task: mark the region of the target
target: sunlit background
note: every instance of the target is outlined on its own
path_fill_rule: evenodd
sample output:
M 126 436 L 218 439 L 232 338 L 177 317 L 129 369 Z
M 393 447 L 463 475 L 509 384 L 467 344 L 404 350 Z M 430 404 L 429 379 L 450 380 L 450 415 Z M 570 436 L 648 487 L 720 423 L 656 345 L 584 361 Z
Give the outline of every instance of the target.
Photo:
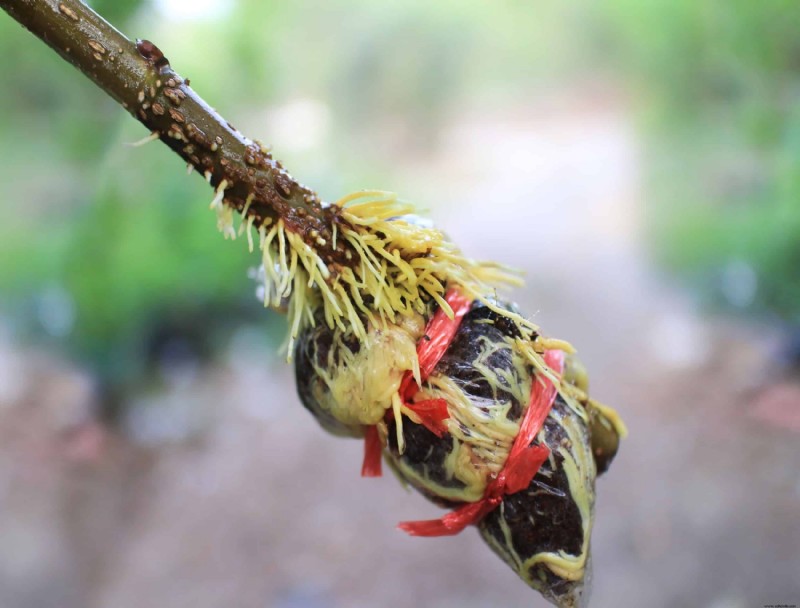
M 418 204 L 470 254 L 525 269 L 528 284 L 514 296 L 547 333 L 571 340 L 592 372 L 593 395 L 619 408 L 631 430 L 610 473 L 598 480 L 592 606 L 742 608 L 800 601 L 800 5 L 796 1 L 708 0 L 506 0 L 486 2 L 411 0 L 236 0 L 97 0 L 91 3 L 129 36 L 154 40 L 197 91 L 245 133 L 269 143 L 294 176 L 330 201 L 361 187 L 393 190 Z M 273 606 L 277 608 L 545 606 L 544 602 L 495 557 L 472 529 L 455 538 L 414 540 L 393 529 L 396 521 L 437 516 L 441 511 L 389 479 L 360 479 L 361 444 L 327 436 L 301 406 L 279 345 L 285 334 L 284 318 L 261 307 L 248 271 L 258 260 L 216 232 L 208 187 L 161 144 L 127 147 L 148 133 L 76 71 L 6 16 L 0 13 L 0 185 L 0 607 L 18 608 Z

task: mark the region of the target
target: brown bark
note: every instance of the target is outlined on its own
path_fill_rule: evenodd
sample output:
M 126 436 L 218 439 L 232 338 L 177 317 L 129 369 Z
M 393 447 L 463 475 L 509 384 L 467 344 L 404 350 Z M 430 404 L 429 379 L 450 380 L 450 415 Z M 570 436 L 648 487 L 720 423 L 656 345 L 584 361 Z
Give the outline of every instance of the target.
M 225 182 L 224 203 L 242 212 L 249 196 L 252 200 L 246 214 L 253 217 L 256 229 L 266 221 L 282 218 L 288 229 L 301 235 L 330 267 L 348 263 L 344 244 L 339 240 L 337 250 L 332 250 L 332 223 L 345 224 L 337 207 L 322 203 L 316 193 L 296 182 L 259 142 L 247 138 L 202 100 L 189 85 L 189 80 L 179 77 L 157 45 L 145 40 L 131 41 L 89 7 L 78 0 L 0 0 L 0 7 L 89 78 L 216 187 Z

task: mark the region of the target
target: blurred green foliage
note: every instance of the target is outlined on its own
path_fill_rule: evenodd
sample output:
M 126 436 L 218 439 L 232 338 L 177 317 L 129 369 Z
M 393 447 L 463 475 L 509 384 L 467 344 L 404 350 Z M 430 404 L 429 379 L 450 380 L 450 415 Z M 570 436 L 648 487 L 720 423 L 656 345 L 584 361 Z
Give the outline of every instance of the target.
M 242 245 L 232 246 L 215 233 L 214 221 L 207 209 L 211 194 L 203 179 L 185 177 L 185 166 L 166 147 L 155 144 L 133 149 L 123 144 L 143 137 L 142 129 L 89 82 L 5 16 L 0 21 L 0 53 L 21 59 L 3 70 L 12 95 L 0 95 L 0 112 L 13 118 L 0 127 L 0 179 L 6 185 L 0 234 L 0 278 L 3 312 L 11 316 L 20 336 L 56 343 L 92 368 L 112 401 L 118 401 L 126 391 L 148 377 L 163 357 L 206 360 L 235 326 L 260 318 L 263 325 L 273 318 L 262 313 L 245 270 L 256 262 Z M 94 2 L 122 27 L 142 2 Z
M 224 3 L 214 18 L 166 20 L 153 3 L 136 0 L 96 0 L 91 3 L 130 36 L 154 39 L 195 88 L 245 132 L 270 143 L 294 174 L 330 200 L 359 187 L 389 187 L 429 205 L 425 184 L 408 183 L 396 166 L 398 158 L 422 158 L 436 150 L 440 133 L 455 112 L 521 104 L 553 84 L 607 76 L 622 67 L 637 91 L 642 125 L 650 137 L 647 159 L 651 234 L 661 261 L 688 277 L 705 297 L 716 303 L 731 302 L 731 285 L 752 269 L 759 283 L 753 297 L 732 297 L 738 306 L 800 321 L 800 132 L 800 5 L 791 1 L 707 0 L 611 0 L 602 3 L 510 0 L 501 4 L 414 0 L 347 0 L 280 2 L 252 0 Z M 174 334 L 188 340 L 201 356 L 211 356 L 239 323 L 262 323 L 271 341 L 281 334 L 282 320 L 261 311 L 245 269 L 258 263 L 241 242 L 230 244 L 217 235 L 206 204 L 211 194 L 202 179 L 184 176 L 180 161 L 157 143 L 134 149 L 122 145 L 147 134 L 82 76 L 6 17 L 0 19 L 0 54 L 15 59 L 4 64 L 0 115 L 14 118 L 0 122 L 0 180 L 4 185 L 0 231 L 0 308 L 23 336 L 52 341 L 85 362 L 112 388 L 134 384 L 152 368 L 158 344 Z M 312 100 L 328 113 L 307 146 L 298 146 L 292 129 L 276 130 L 275 110 L 299 100 Z
M 620 59 L 637 85 L 643 125 L 649 135 L 648 194 L 651 199 L 651 233 L 661 260 L 687 277 L 706 300 L 800 323 L 800 95 L 800 4 L 789 0 L 754 2 L 747 0 L 615 0 L 607 7 L 619 41 Z
M 227 243 L 215 232 L 213 215 L 207 208 L 212 193 L 198 176 L 186 178 L 180 161 L 159 143 L 131 149 L 122 144 L 145 137 L 143 129 L 84 78 L 5 15 L 0 15 L 0 54 L 15 58 L 2 67 L 4 91 L 0 96 L 0 129 L 0 181 L 4 184 L 0 228 L 0 308 L 21 336 L 52 342 L 90 366 L 113 393 L 139 384 L 157 362 L 159 345 L 177 335 L 203 356 L 211 356 L 238 324 L 256 322 L 270 327 L 262 334 L 277 342 L 283 323 L 276 315 L 263 314 L 246 271 L 259 262 L 241 242 Z M 196 18 L 189 11 L 167 20 L 154 0 L 94 0 L 90 3 L 129 36 L 153 39 L 196 90 L 246 133 L 271 143 L 293 173 L 330 200 L 362 187 L 394 188 L 409 196 L 425 192 L 425 185 L 406 184 L 395 170 L 397 157 L 423 157 L 435 149 L 440 131 L 456 107 L 484 107 L 503 99 L 512 101 L 546 81 L 572 78 L 598 43 L 584 2 L 569 6 L 555 0 L 507 2 L 502 9 L 482 3 L 348 0 L 280 2 L 249 0 L 219 3 L 214 17 Z M 298 100 L 313 100 L 329 114 L 308 146 L 297 146 L 293 131 L 271 133 L 263 122 L 281 108 Z

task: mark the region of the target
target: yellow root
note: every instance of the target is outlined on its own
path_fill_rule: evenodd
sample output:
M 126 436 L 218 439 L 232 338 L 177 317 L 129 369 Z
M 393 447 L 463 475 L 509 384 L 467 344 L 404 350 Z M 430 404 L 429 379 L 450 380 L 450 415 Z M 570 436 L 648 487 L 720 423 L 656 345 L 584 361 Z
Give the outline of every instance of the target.
M 160 138 L 160 133 L 157 131 L 153 131 L 147 136 L 137 141 L 124 144 L 129 147 L 140 147 L 157 140 Z
M 419 225 L 411 215 L 415 209 L 409 204 L 398 201 L 395 195 L 380 191 L 364 191 L 351 194 L 337 202 L 341 215 L 353 228 L 331 227 L 334 241 L 349 244 L 348 254 L 356 258 L 353 264 L 332 271 L 301 235 L 288 230 L 282 219 L 271 225 L 268 219 L 259 229 L 259 243 L 265 271 L 265 305 L 277 307 L 289 301 L 289 357 L 295 339 L 306 323 L 313 322 L 313 311 L 321 305 L 325 321 L 330 327 L 351 328 L 358 338 L 365 339 L 369 324 L 396 323 L 398 315 L 407 316 L 425 312 L 427 300 L 432 299 L 450 316 L 452 311 L 444 299 L 446 288 L 458 287 L 466 294 L 487 304 L 499 313 L 512 318 L 529 331 L 534 331 L 536 327 L 527 320 L 497 306 L 494 302 L 495 287 L 501 284 L 519 285 L 521 281 L 516 274 L 497 264 L 476 262 L 468 258 L 437 229 Z M 224 179 L 217 188 L 210 206 L 217 213 L 218 227 L 225 237 L 233 239 L 244 231 L 248 231 L 248 245 L 252 250 L 252 218 L 246 218 L 253 197 L 248 198 L 242 211 L 244 218 L 237 232 L 233 226 L 233 208 L 225 203 L 224 195 L 228 184 Z
M 529 320 L 498 305 L 495 296 L 497 286 L 522 284 L 518 274 L 501 265 L 475 261 L 467 257 L 437 229 L 424 225 L 413 215 L 415 207 L 398 199 L 393 193 L 374 190 L 352 193 L 335 203 L 349 227 L 332 226 L 333 240 L 346 242 L 356 257 L 351 266 L 331 269 L 300 234 L 288 230 L 282 219 L 274 223 L 267 217 L 258 230 L 265 279 L 264 306 L 287 307 L 289 316 L 288 357 L 292 356 L 294 341 L 305 326 L 314 323 L 314 312 L 320 308 L 328 327 L 353 332 L 362 342 L 367 339 L 368 328 L 398 322 L 398 316 L 407 317 L 426 313 L 426 302 L 431 298 L 451 317 L 453 311 L 444 299 L 446 289 L 456 287 L 466 295 L 483 303 L 496 313 L 510 319 L 518 326 L 522 336 L 515 345 L 531 364 L 554 383 L 577 415 L 585 417 L 585 408 L 578 403 L 574 393 L 545 363 L 542 352 L 555 348 L 570 353 L 575 351 L 568 342 L 539 336 L 538 327 Z M 224 179 L 218 186 L 210 207 L 217 212 L 219 230 L 228 238 L 236 238 L 237 232 L 233 227 L 233 209 L 225 203 L 224 194 L 228 184 Z M 253 217 L 246 216 L 254 197 L 248 196 L 242 211 L 243 219 L 238 232 L 247 231 L 249 248 L 253 250 Z

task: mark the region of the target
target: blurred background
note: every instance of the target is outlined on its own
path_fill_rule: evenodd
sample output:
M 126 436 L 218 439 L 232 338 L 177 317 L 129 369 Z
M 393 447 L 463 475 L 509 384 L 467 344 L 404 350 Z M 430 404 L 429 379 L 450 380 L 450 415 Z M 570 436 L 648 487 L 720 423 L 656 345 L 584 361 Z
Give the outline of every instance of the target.
M 505 0 L 501 2 L 311 0 L 96 0 L 92 4 L 130 36 L 153 39 L 198 92 L 244 132 L 271 144 L 293 175 L 331 200 L 360 188 L 388 188 L 417 203 L 471 255 L 523 268 L 528 284 L 514 296 L 548 334 L 571 340 L 591 371 L 594 396 L 619 408 L 631 429 L 614 466 L 598 483 L 592 606 L 743 608 L 800 601 L 800 39 L 800 4 L 794 1 L 710 0 Z M 94 86 L 4 14 L 0 16 L 3 91 L 0 102 L 0 607 L 274 607 L 280 608 L 545 606 L 544 602 L 495 557 L 473 532 L 438 540 L 408 538 L 393 527 L 400 520 L 438 516 L 439 510 L 391 479 L 360 479 L 361 443 L 328 437 L 298 403 L 291 372 L 279 350 L 285 319 L 260 307 L 248 271 L 258 260 L 216 233 L 208 187 L 163 146 L 127 147 L 145 131 Z

